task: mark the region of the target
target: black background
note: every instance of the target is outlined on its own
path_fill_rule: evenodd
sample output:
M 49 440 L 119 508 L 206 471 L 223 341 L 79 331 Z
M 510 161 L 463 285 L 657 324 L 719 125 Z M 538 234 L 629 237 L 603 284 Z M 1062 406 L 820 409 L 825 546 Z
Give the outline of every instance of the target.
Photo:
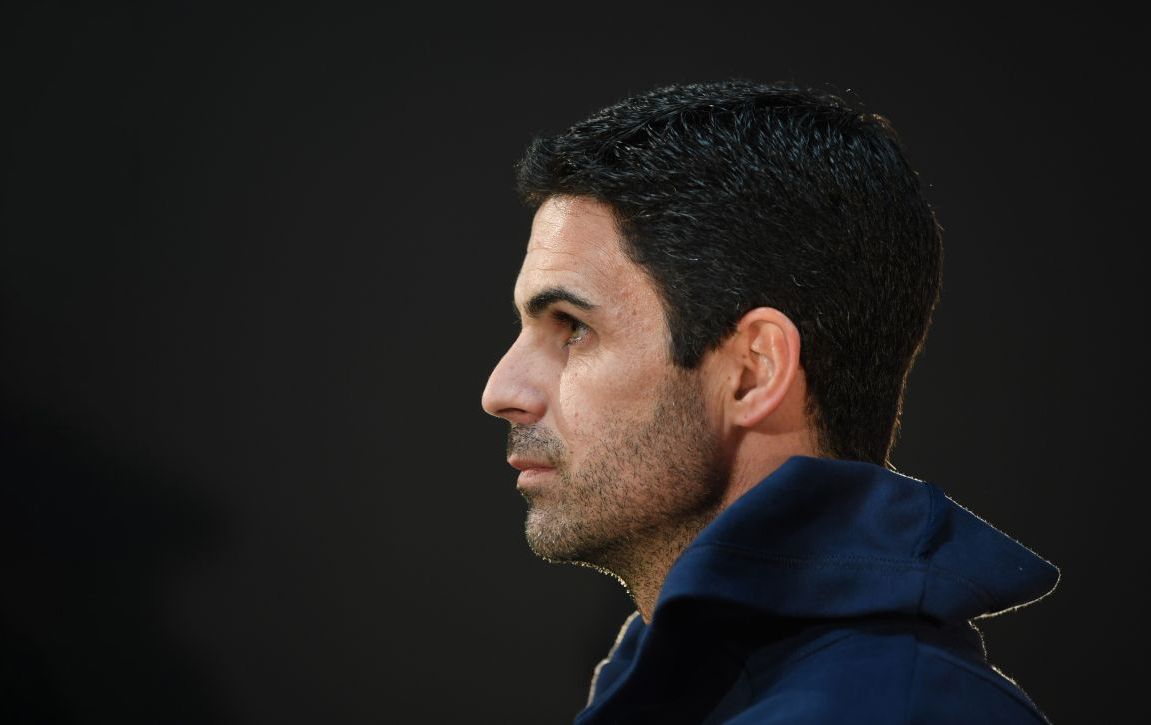
M 531 219 L 512 194 L 512 166 L 533 134 L 560 129 L 604 105 L 660 83 L 734 77 L 830 84 L 894 120 L 946 227 L 945 294 L 924 356 L 913 373 L 896 466 L 942 486 L 955 498 L 1062 567 L 1059 590 L 1037 606 L 984 622 L 991 657 L 1058 722 L 1099 721 L 1133 703 L 1144 634 L 1142 509 L 1147 356 L 1142 342 L 1146 224 L 1142 216 L 1146 111 L 1136 20 L 1093 6 L 929 9 L 888 4 L 538 5 L 534 7 L 270 8 L 164 3 L 152 8 L 24 2 L 3 15 L 3 239 L 0 260 L 0 506 L 1 720 L 40 722 L 354 723 L 363 722 L 566 723 L 582 704 L 590 671 L 632 606 L 613 581 L 582 569 L 546 566 L 522 542 L 523 507 L 503 455 L 505 424 L 482 414 L 478 400 L 488 373 L 514 335 L 510 296 Z

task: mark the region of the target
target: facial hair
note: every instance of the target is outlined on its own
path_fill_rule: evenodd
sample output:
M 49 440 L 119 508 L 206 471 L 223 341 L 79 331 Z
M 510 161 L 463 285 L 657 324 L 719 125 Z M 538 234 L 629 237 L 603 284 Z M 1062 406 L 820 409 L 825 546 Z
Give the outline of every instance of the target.
M 556 475 L 553 483 L 523 493 L 529 505 L 525 534 L 533 552 L 549 561 L 583 564 L 611 573 L 633 586 L 646 571 L 654 571 L 653 559 L 672 561 L 718 512 L 728 472 L 722 464 L 716 434 L 709 428 L 698 374 L 673 368 L 654 391 L 652 407 L 628 419 L 606 414 L 597 438 L 590 444 L 578 466 L 573 465 L 567 448 L 555 433 L 540 425 L 513 425 L 508 437 L 508 451 L 555 466 Z

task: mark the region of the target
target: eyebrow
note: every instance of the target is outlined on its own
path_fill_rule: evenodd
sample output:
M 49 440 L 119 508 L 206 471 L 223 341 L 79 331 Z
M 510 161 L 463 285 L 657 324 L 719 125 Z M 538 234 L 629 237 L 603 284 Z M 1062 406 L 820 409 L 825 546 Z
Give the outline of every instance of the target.
M 578 294 L 562 287 L 549 287 L 533 295 L 525 304 L 525 309 L 528 316 L 532 318 L 537 318 L 552 305 L 558 302 L 566 302 L 584 311 L 594 310 L 597 306 Z M 520 319 L 519 307 L 514 305 L 517 319 Z

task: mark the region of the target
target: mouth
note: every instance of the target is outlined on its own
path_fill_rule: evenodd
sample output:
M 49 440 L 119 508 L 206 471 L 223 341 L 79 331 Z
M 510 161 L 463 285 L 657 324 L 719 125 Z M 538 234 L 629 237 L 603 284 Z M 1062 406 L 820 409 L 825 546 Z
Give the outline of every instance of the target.
M 517 456 L 512 456 L 508 458 L 508 463 L 514 468 L 520 471 L 518 482 L 519 486 L 547 478 L 554 474 L 555 470 L 554 466 L 544 461 L 531 460 Z

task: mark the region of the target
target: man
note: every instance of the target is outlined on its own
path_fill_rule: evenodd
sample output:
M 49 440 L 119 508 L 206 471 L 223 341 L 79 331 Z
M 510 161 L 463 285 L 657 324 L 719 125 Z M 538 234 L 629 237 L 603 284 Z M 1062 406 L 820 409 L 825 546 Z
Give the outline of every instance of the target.
M 1027 604 L 1052 590 L 1058 570 L 947 498 L 937 487 L 893 472 L 889 462 L 909 370 L 923 343 L 940 291 L 942 249 L 938 227 L 890 124 L 828 95 L 782 85 L 724 82 L 667 87 L 628 99 L 555 136 L 533 141 L 518 171 L 519 189 L 537 211 L 513 295 L 522 330 L 487 382 L 483 407 L 511 424 L 507 457 L 529 506 L 525 531 L 532 550 L 547 560 L 585 564 L 617 576 L 638 608 L 598 670 L 580 723 L 1025 723 L 1046 721 L 1024 692 L 987 663 L 979 631 L 968 620 Z

